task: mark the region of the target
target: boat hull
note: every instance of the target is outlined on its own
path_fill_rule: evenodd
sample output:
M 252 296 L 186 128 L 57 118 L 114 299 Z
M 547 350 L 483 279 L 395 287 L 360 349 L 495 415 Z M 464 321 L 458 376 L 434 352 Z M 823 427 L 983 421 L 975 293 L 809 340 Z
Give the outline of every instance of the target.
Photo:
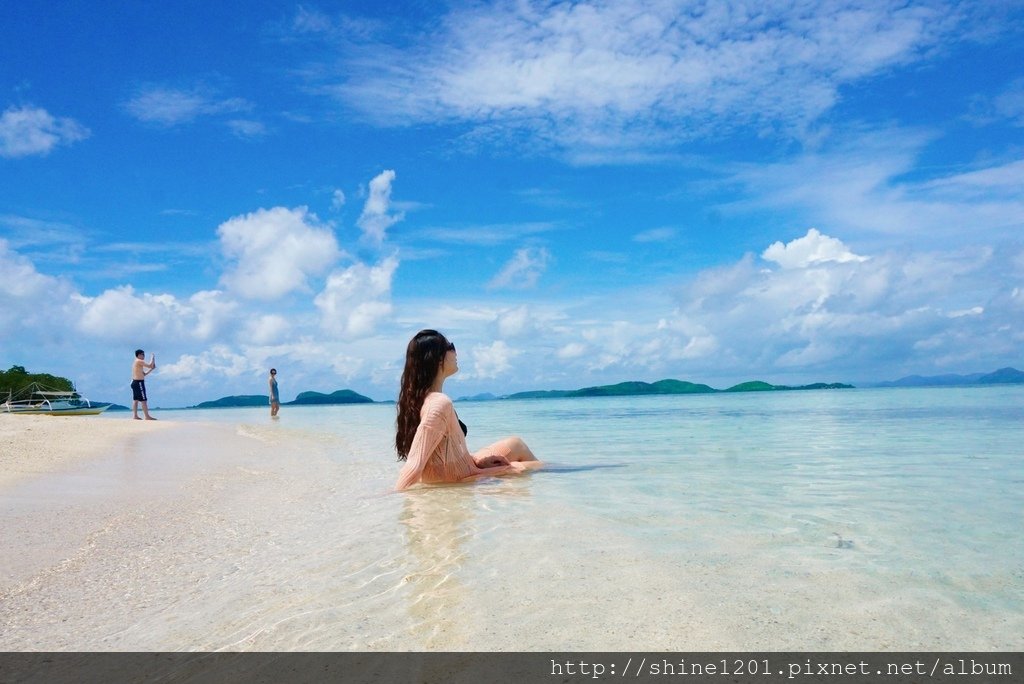
M 85 406 L 51 407 L 5 405 L 3 408 L 9 413 L 20 415 L 43 415 L 66 416 L 89 415 L 96 415 L 101 413 L 108 409 L 110 405 L 100 406 Z

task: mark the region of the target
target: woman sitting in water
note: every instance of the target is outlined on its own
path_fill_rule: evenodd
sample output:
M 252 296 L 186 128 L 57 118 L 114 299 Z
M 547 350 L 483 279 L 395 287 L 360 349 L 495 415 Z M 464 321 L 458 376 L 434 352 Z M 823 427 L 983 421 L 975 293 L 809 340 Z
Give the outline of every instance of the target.
M 455 346 L 436 330 L 422 330 L 414 336 L 408 345 L 397 408 L 398 412 L 396 442 L 398 458 L 406 461 L 399 475 L 395 490 L 403 490 L 418 482 L 429 483 L 454 483 L 482 477 L 519 472 L 542 465 L 519 437 L 508 437 L 473 454 L 469 453 L 465 438 L 468 429 L 457 417 L 451 399 L 442 392 L 444 381 L 459 370 Z

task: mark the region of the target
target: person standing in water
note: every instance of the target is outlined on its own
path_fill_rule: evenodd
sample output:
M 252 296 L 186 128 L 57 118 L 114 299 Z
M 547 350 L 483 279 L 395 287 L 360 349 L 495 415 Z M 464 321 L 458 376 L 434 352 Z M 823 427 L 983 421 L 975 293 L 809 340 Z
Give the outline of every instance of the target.
M 520 437 L 509 437 L 471 454 L 465 440 L 468 430 L 458 418 L 451 399 L 442 392 L 444 381 L 459 370 L 455 345 L 434 329 L 417 332 L 408 345 L 397 408 L 396 448 L 399 460 L 405 461 L 394 489 L 404 490 L 416 483 L 452 483 L 472 480 L 481 477 L 523 472 L 543 465 Z
M 145 376 L 155 370 L 155 354 L 151 355 L 150 363 L 145 363 L 145 355 L 143 349 L 136 349 L 135 354 L 135 359 L 133 363 L 131 388 L 133 393 L 133 419 L 140 420 L 137 408 L 141 405 L 146 420 L 157 420 L 148 413 L 148 399 L 145 384 Z
M 275 368 L 271 368 L 269 374 L 268 382 L 269 384 L 269 393 L 270 413 L 271 417 L 277 417 L 280 406 L 278 384 L 276 376 L 277 372 Z

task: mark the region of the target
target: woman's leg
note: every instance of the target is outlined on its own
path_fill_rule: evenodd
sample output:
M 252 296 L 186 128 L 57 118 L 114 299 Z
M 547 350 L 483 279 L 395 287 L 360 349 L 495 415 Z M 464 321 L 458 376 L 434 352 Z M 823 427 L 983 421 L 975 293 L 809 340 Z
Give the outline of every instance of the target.
M 514 436 L 502 439 L 476 452 L 473 456 L 474 460 L 479 464 L 481 459 L 497 456 L 503 458 L 510 463 L 515 462 L 539 462 L 535 455 L 521 438 Z

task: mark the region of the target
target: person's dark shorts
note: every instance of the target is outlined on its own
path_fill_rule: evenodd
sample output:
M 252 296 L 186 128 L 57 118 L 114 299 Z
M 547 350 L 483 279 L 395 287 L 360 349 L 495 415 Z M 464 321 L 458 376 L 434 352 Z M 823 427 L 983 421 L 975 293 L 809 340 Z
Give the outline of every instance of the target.
M 145 385 L 144 380 L 132 380 L 131 385 L 133 396 L 133 400 L 143 402 L 147 401 Z

